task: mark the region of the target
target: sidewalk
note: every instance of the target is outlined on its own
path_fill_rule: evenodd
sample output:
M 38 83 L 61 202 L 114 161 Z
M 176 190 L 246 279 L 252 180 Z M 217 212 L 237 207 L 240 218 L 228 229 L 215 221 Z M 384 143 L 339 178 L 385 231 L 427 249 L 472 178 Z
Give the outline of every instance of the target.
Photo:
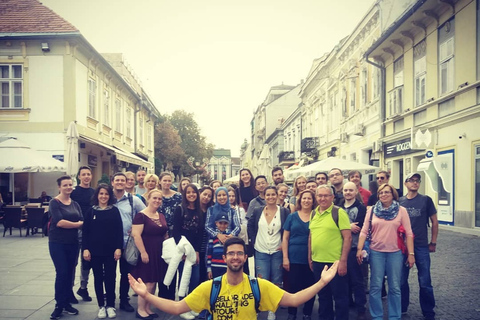
M 54 268 L 48 252 L 48 238 L 43 238 L 38 234 L 27 237 L 19 237 L 18 230 L 14 230 L 12 236 L 0 237 L 0 319 L 48 319 L 54 308 Z M 437 319 L 480 319 L 480 241 L 480 231 L 474 230 L 464 230 L 455 227 L 441 226 L 437 246 L 437 252 L 431 255 L 432 259 L 432 277 L 437 303 Z M 95 301 L 93 285 L 93 276 L 91 275 L 88 288 L 94 300 L 90 302 L 81 302 L 76 307 L 81 313 L 77 316 L 63 315 L 62 320 L 96 319 L 98 308 Z M 409 280 L 411 288 L 411 303 L 409 311 L 402 319 L 422 319 L 420 308 L 418 304 L 418 292 L 417 269 L 413 268 Z M 126 313 L 118 310 L 117 319 L 135 319 L 134 313 Z M 182 319 L 179 317 L 159 312 L 159 320 L 170 319 Z M 287 318 L 287 310 L 278 308 L 277 319 L 282 320 Z M 317 312 L 318 305 L 316 302 L 312 319 L 318 319 Z M 350 309 L 350 319 L 356 319 L 355 311 Z M 135 308 L 137 297 L 131 297 L 131 303 Z M 266 312 L 262 312 L 258 319 L 266 319 Z M 301 319 L 301 308 L 299 308 L 297 319 Z M 78 289 L 78 278 L 74 291 Z

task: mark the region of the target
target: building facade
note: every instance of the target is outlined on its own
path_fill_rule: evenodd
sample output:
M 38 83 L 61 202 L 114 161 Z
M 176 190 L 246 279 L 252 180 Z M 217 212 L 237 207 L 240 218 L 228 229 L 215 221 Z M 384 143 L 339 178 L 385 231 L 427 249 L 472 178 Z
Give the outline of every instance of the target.
M 97 52 L 74 26 L 36 0 L 21 1 L 10 0 L 0 4 L 0 9 L 6 13 L 0 20 L 0 62 L 2 93 L 0 109 L 0 135 L 15 137 L 29 144 L 32 148 L 63 160 L 67 148 L 66 129 L 73 120 L 79 133 L 79 165 L 89 165 L 93 170 L 93 185 L 104 175 L 108 176 L 117 171 L 136 170 L 141 167 L 153 172 L 154 147 L 153 124 L 159 113 L 146 93 L 140 85 L 138 79 L 127 65 L 121 54 L 108 54 L 104 56 Z M 33 196 L 46 189 L 49 194 L 57 194 L 53 178 L 59 174 L 40 174 L 30 175 L 29 194 Z

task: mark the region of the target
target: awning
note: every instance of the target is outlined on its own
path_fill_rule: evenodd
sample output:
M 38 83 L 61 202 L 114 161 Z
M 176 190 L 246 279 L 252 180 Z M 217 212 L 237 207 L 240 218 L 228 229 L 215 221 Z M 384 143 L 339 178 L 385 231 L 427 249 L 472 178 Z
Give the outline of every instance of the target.
M 449 189 L 452 184 L 452 179 L 451 168 L 452 164 L 448 154 L 445 155 L 441 154 L 434 157 L 422 159 L 417 167 L 417 171 L 423 171 L 429 179 L 432 188 L 435 192 L 439 192 L 439 179 L 441 179 L 443 186 L 447 192 L 451 193 L 453 190 Z
M 118 160 L 144 167 L 148 168 L 152 167 L 150 163 L 135 155 L 127 151 L 122 150 L 116 147 L 108 145 L 102 142 L 94 140 L 88 137 L 82 135 L 81 134 L 80 139 L 85 141 L 99 146 L 105 148 L 114 152 L 116 156 L 117 160 Z

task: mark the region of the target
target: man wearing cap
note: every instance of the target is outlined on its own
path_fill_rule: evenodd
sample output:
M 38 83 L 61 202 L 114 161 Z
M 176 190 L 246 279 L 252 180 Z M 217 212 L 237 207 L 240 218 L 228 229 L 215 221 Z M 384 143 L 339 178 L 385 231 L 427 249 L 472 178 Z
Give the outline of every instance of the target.
M 418 279 L 420 288 L 419 293 L 419 300 L 423 315 L 428 320 L 436 319 L 434 309 L 435 305 L 435 301 L 433 289 L 431 282 L 430 269 L 430 252 L 436 252 L 436 242 L 438 234 L 438 225 L 437 212 L 433 202 L 429 196 L 423 195 L 418 193 L 421 181 L 421 175 L 418 173 L 411 173 L 406 178 L 404 184 L 408 191 L 407 195 L 399 199 L 399 204 L 406 208 L 410 217 L 412 229 L 414 236 L 414 245 L 415 261 L 418 272 Z M 410 298 L 408 280 L 409 272 L 409 268 L 403 268 L 401 291 L 402 313 L 406 313 L 408 308 Z M 428 231 L 427 229 L 429 218 L 431 222 L 431 241 L 428 243 Z

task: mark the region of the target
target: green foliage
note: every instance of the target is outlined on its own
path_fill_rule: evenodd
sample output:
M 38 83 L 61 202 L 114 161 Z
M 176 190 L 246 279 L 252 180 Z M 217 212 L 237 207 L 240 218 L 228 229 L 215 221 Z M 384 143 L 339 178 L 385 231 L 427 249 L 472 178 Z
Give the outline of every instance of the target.
M 108 175 L 104 174 L 103 174 L 100 180 L 99 180 L 97 185 L 101 183 L 104 183 L 110 185 L 110 179 Z

